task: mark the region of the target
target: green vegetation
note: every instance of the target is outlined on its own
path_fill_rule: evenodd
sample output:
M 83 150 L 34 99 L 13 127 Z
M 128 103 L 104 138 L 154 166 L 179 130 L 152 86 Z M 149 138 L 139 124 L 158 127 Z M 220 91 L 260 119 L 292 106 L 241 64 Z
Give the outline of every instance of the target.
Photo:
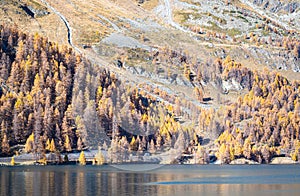
M 233 29 L 229 29 L 226 31 L 229 36 L 234 37 L 237 35 L 241 35 L 241 33 L 238 29 L 232 28 Z
M 174 16 L 179 18 L 178 21 L 179 19 L 181 24 L 186 23 L 189 18 L 193 18 L 193 20 L 196 20 L 202 17 L 202 14 L 200 13 L 195 12 L 197 11 L 186 10 L 188 11 L 179 10 L 181 11 L 176 11 L 174 12 Z
M 215 22 L 209 21 L 208 24 L 212 25 L 209 27 L 205 27 L 208 28 L 210 30 L 218 32 L 222 30 Z

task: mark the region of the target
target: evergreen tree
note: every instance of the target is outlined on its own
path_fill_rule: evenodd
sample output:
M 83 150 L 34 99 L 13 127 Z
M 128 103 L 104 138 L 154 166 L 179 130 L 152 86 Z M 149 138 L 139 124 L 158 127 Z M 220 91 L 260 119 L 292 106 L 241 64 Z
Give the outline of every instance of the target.
M 3 136 L 1 148 L 3 154 L 8 155 L 10 154 L 10 148 L 9 141 L 8 141 L 6 133 L 4 133 Z

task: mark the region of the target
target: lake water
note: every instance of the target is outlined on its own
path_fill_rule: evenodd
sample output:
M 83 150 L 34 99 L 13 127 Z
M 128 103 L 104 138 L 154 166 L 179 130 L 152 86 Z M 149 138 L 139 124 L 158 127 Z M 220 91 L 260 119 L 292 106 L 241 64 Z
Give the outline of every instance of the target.
M 181 195 L 189 196 L 192 195 L 249 195 L 253 196 L 260 195 L 300 195 L 300 165 L 203 165 L 170 165 L 157 167 L 159 165 L 118 165 L 117 167 L 107 166 L 81 166 L 28 166 L 0 167 L 0 192 L 1 196 L 39 195 L 68 195 L 72 196 L 99 195 L 162 195 L 166 196 Z

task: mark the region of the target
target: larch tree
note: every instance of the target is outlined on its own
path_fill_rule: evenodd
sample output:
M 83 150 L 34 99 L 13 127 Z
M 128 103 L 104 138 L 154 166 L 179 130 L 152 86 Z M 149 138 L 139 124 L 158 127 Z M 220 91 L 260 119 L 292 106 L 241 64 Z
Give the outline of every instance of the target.
M 81 151 L 82 149 L 83 151 L 83 142 L 80 136 L 77 140 L 77 150 Z
M 296 58 L 300 58 L 300 44 L 295 44 L 293 51 L 294 55 Z
M 47 89 L 48 94 L 50 94 L 46 97 L 45 106 L 45 110 L 43 119 L 44 131 L 45 133 L 43 134 L 50 138 L 54 137 L 54 126 L 55 128 L 54 119 L 53 117 L 54 115 L 53 107 L 51 105 L 50 89 Z
M 68 135 L 65 135 L 65 140 L 64 147 L 65 151 L 69 152 L 72 151 L 72 146 L 71 148 L 70 140 Z
M 91 145 L 98 146 L 99 141 L 101 140 L 102 134 L 102 130 L 100 126 L 99 121 L 96 110 L 95 104 L 93 100 L 90 100 L 87 105 L 87 106 L 84 111 L 83 117 L 83 121 L 85 129 L 82 127 L 81 131 L 82 136 L 82 140 L 87 142 L 87 145 Z M 94 139 L 89 139 L 89 138 L 93 138 Z
M 132 151 L 136 151 L 137 150 L 138 144 L 136 141 L 135 137 L 133 136 L 130 143 L 130 148 Z
M 76 126 L 75 121 L 73 115 L 73 109 L 71 105 L 69 105 L 66 111 L 65 111 L 62 123 L 61 130 L 62 138 L 66 139 L 65 140 L 65 150 L 66 148 L 66 142 L 72 148 L 76 146 L 76 135 L 75 130 L 76 132 Z M 66 141 L 68 138 L 68 142 Z M 69 147 L 68 148 L 69 150 Z
M 14 155 L 11 159 L 10 165 L 11 164 L 13 167 L 15 164 L 15 160 Z
M 7 134 L 5 133 L 4 132 L 3 136 L 1 148 L 2 149 L 2 153 L 8 155 L 10 152 L 10 147 L 9 142 L 7 138 Z
M 226 156 L 225 152 L 226 154 L 226 147 L 225 143 L 222 143 L 218 150 L 217 154 L 216 152 L 216 157 L 219 158 L 217 159 L 221 161 L 221 163 L 225 163 Z
M 78 160 L 80 165 L 86 165 L 86 160 L 85 156 L 84 151 L 81 151 L 80 155 Z
M 43 127 L 42 122 L 43 114 L 43 110 L 41 105 L 40 105 L 36 107 L 38 108 L 37 109 L 34 114 L 34 120 L 35 118 L 34 125 L 34 143 L 35 143 L 34 147 L 36 148 L 35 151 L 37 152 L 41 152 L 42 149 L 38 148 L 42 146 L 41 139 L 40 139 L 42 132 Z
M 97 165 L 103 165 L 105 162 L 105 158 L 102 152 L 101 153 L 101 149 L 99 147 L 97 154 L 95 156 L 95 160 L 96 158 Z
M 150 153 L 153 154 L 156 152 L 156 149 L 153 139 L 149 142 L 151 143 L 147 145 L 149 145 L 149 149 L 148 147 Z
M 25 152 L 30 153 L 28 152 L 33 152 L 33 151 L 35 147 L 33 146 L 35 146 L 34 139 L 34 133 L 33 133 L 27 138 L 25 146 Z
M 13 128 L 15 139 L 18 143 L 22 143 L 23 142 L 25 138 L 24 139 L 24 134 L 23 132 L 25 128 L 24 114 L 23 111 L 19 113 L 20 114 L 15 113 L 13 119 Z
M 78 143 L 82 145 L 86 143 L 87 133 L 86 127 L 84 123 L 84 122 L 80 116 L 77 116 L 75 120 L 76 128 L 77 128 L 76 130 L 76 134 L 77 138 L 80 138 L 81 142 L 82 143 L 78 142 L 77 145 Z
M 50 149 L 50 152 L 55 152 L 56 150 L 56 148 L 55 143 L 53 137 L 51 140 L 49 151 Z
M 45 150 L 50 151 L 50 147 L 51 143 L 49 139 L 49 137 L 46 142 Z

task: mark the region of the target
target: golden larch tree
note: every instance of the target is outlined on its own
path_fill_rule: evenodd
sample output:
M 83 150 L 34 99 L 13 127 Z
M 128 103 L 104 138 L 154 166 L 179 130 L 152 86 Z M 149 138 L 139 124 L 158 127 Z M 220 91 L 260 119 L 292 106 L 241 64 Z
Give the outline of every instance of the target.
M 80 165 L 86 165 L 86 160 L 85 156 L 84 151 L 81 151 L 80 155 L 78 160 Z

